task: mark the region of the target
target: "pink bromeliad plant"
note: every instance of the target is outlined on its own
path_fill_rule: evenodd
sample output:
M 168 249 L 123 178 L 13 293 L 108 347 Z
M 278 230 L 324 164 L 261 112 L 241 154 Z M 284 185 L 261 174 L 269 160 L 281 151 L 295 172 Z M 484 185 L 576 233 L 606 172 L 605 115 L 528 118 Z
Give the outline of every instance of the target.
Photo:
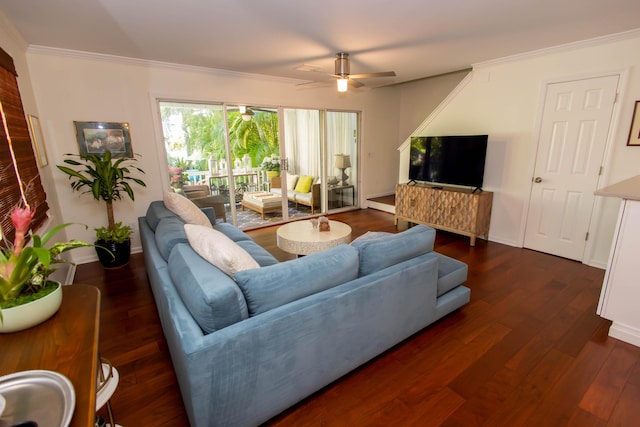
M 53 228 L 41 236 L 29 232 L 35 211 L 31 210 L 29 206 L 24 207 L 16 206 L 11 214 L 11 220 L 15 228 L 15 237 L 13 243 L 7 241 L 0 231 L 0 292 L 0 309 L 20 305 L 43 296 L 50 292 L 46 290 L 49 275 L 56 270 L 55 264 L 68 261 L 57 257 L 62 253 L 75 248 L 91 246 L 91 244 L 77 240 L 71 240 L 67 242 L 57 242 L 48 247 L 44 245 L 60 230 L 72 224 L 62 224 Z M 57 285 L 53 285 L 50 290 L 54 290 Z
M 56 289 L 58 285 L 54 283 L 49 286 L 48 278 L 55 270 L 54 264 L 67 261 L 58 257 L 62 253 L 72 249 L 92 245 L 83 241 L 73 240 L 66 242 L 57 242 L 47 248 L 45 244 L 60 230 L 72 224 L 67 223 L 56 226 L 41 236 L 32 233 L 28 235 L 35 212 L 28 204 L 20 171 L 16 164 L 9 128 L 4 109 L 0 101 L 0 116 L 9 151 L 13 161 L 15 175 L 19 185 L 21 196 L 21 205 L 16 206 L 10 215 L 15 231 L 14 241 L 10 242 L 5 239 L 0 228 L 0 309 L 21 305 L 44 296 Z M 0 311 L 0 323 L 2 320 L 2 311 Z M 29 243 L 27 237 L 31 238 Z

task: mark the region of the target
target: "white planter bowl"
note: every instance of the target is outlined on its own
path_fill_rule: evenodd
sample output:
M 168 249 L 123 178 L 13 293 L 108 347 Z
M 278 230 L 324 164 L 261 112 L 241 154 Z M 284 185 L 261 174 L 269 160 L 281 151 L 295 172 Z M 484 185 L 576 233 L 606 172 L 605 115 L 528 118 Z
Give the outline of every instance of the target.
M 44 297 L 34 301 L 18 306 L 5 309 L 2 309 L 2 320 L 0 323 L 0 333 L 6 333 L 15 332 L 30 328 L 47 320 L 57 312 L 62 302 L 62 287 L 58 283 L 58 288 Z

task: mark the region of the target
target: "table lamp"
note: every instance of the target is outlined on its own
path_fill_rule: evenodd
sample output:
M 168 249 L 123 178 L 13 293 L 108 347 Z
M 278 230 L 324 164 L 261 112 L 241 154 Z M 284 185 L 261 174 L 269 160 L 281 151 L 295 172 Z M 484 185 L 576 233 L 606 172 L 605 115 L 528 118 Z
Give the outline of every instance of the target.
M 349 177 L 345 172 L 345 169 L 351 167 L 350 156 L 345 154 L 335 154 L 335 167 L 341 171 L 341 181 L 339 185 L 343 186 L 348 185 L 347 181 Z

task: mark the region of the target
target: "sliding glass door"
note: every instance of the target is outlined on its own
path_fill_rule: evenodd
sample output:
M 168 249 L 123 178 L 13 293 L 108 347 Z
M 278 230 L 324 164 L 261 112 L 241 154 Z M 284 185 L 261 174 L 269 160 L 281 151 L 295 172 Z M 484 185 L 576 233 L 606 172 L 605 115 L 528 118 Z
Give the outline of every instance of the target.
M 343 112 L 327 111 L 326 116 L 326 160 L 328 165 L 326 193 L 327 205 L 328 210 L 358 206 L 357 190 L 358 186 L 358 112 Z
M 218 219 L 233 222 L 243 230 L 311 216 L 344 208 L 357 207 L 357 167 L 358 113 L 209 103 L 207 104 L 159 101 L 171 191 L 180 192 L 202 206 L 214 207 Z

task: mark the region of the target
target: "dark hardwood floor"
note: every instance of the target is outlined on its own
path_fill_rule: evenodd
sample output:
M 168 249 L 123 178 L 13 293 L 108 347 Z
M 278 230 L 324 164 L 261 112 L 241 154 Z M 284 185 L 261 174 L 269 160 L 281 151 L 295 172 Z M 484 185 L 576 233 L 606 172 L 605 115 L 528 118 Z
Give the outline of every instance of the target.
M 468 246 L 469 239 L 438 231 L 435 250 L 468 263 L 471 303 L 427 328 L 266 423 L 270 426 L 630 426 L 638 424 L 640 397 L 640 349 L 607 336 L 610 323 L 595 314 L 604 271 L 550 255 L 480 240 L 475 247 Z M 187 426 L 187 420 L 147 279 L 142 254 L 134 254 L 128 267 L 106 272 L 96 262 L 78 266 L 75 282 L 96 285 L 102 292 L 100 354 L 114 363 L 121 375 L 121 382 L 112 400 L 116 421 L 125 427 L 142 426 Z M 354 238 L 370 230 L 396 232 L 392 215 L 370 209 L 338 214 L 331 217 L 351 224 Z M 249 232 L 254 239 L 282 261 L 292 257 L 276 248 L 274 227 Z

